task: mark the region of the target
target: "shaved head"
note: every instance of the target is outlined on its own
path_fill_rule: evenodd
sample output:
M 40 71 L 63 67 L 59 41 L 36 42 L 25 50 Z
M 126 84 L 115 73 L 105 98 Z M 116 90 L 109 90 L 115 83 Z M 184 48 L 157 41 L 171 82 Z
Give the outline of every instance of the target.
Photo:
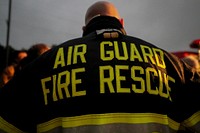
M 85 18 L 85 24 L 87 25 L 91 19 L 97 16 L 108 16 L 117 17 L 115 18 L 120 19 L 120 16 L 117 9 L 112 3 L 105 1 L 99 1 L 95 3 L 89 7 L 86 13 Z

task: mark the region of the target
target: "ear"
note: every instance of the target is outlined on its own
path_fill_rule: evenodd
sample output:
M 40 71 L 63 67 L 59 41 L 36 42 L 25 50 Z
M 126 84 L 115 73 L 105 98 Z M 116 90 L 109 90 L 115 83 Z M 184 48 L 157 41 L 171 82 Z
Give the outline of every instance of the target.
M 123 18 L 120 18 L 119 20 L 123 27 L 124 27 L 124 22 Z

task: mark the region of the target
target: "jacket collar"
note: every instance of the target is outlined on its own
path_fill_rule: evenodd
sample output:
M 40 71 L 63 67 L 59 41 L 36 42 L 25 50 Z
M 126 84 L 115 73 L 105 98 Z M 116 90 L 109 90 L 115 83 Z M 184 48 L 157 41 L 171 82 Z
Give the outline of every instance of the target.
M 82 36 L 85 36 L 92 32 L 97 31 L 95 30 L 108 29 L 116 29 L 120 30 L 123 34 L 127 34 L 126 33 L 122 25 L 117 18 L 108 16 L 99 16 L 94 18 L 86 25 L 86 26 Z

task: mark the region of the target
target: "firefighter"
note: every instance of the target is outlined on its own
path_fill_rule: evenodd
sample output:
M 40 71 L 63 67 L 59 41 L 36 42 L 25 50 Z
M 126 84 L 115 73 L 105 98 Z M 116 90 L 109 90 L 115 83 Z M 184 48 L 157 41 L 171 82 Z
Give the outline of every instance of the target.
M 138 38 L 127 35 L 124 29 L 123 21 L 114 5 L 112 3 L 104 1 L 98 1 L 90 6 L 87 11 L 85 17 L 85 26 L 83 26 L 83 36 L 78 38 L 67 41 L 49 50 L 29 64 L 0 91 L 0 131 L 11 132 L 40 132 L 93 133 L 166 133 L 177 132 L 181 125 L 193 131 L 200 132 L 200 113 L 199 95 L 200 77 L 197 72 L 192 71 L 180 60 L 176 57 L 162 49 L 148 42 Z

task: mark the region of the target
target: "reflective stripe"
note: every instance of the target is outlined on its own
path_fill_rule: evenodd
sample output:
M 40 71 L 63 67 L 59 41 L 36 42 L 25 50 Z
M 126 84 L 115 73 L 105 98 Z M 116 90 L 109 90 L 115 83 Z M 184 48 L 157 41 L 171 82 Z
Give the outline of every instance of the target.
M 160 124 L 165 126 L 169 126 L 170 128 L 174 130 L 178 130 L 180 124 L 172 120 L 165 115 L 150 113 L 109 113 L 107 114 L 96 114 L 86 115 L 71 117 L 60 117 L 49 121 L 38 125 L 37 128 L 38 128 L 38 132 L 46 132 L 55 128 L 61 127 L 66 128 L 71 128 L 81 126 L 88 126 L 90 125 L 97 126 L 108 124 L 152 124 Z
M 20 130 L 11 124 L 9 123 L 1 117 L 0 118 L 0 130 L 3 130 L 4 132 L 11 133 L 24 133 L 24 132 Z
M 200 122 L 200 111 L 199 111 L 194 114 L 189 118 L 183 122 L 183 126 L 184 125 L 187 127 L 192 127 L 193 126 L 199 122 Z
M 46 132 L 45 133 L 80 133 L 177 133 L 177 131 L 170 129 L 168 126 L 159 124 L 108 124 L 104 125 L 100 125 L 96 126 L 97 125 L 83 126 L 71 128 L 67 128 L 59 127 L 53 129 Z

